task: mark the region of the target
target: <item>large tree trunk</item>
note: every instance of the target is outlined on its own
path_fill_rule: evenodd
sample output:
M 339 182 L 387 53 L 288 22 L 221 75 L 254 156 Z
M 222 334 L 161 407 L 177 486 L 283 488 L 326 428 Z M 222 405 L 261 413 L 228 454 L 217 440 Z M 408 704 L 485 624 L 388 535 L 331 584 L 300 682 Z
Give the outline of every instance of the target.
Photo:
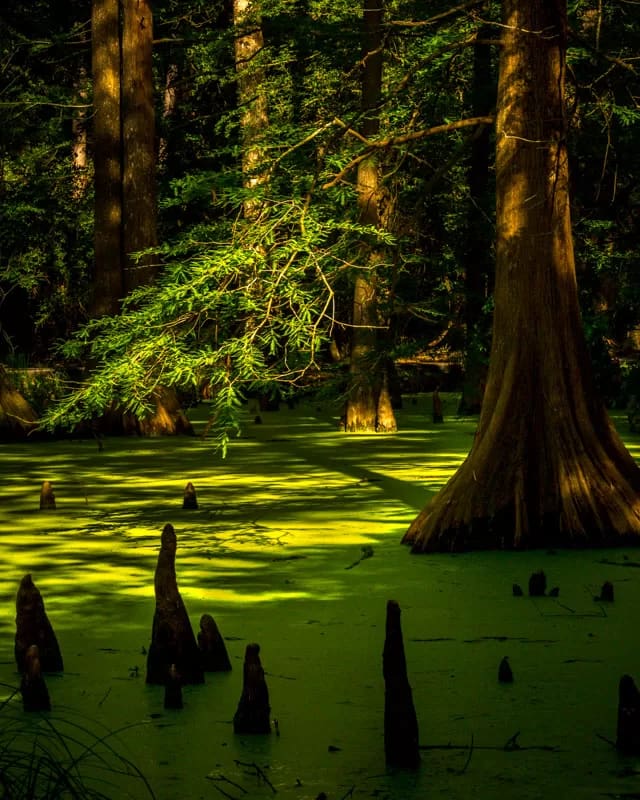
M 345 418 L 345 431 L 350 432 L 383 430 L 389 432 L 396 430 L 396 422 L 388 396 L 388 385 L 383 376 L 387 361 L 377 354 L 377 331 L 381 323 L 379 311 L 379 281 L 375 275 L 383 256 L 376 245 L 364 242 L 362 249 L 362 258 L 367 268 L 359 272 L 355 278 L 352 318 L 349 387 Z M 381 99 L 383 60 L 383 41 L 382 37 L 383 3 L 378 0 L 364 0 L 364 45 L 362 87 L 362 106 L 364 114 L 361 130 L 364 138 L 375 137 L 380 128 L 379 107 Z M 383 227 L 388 211 L 377 158 L 375 154 L 358 164 L 357 185 L 359 219 L 361 223 L 376 227 Z
M 120 89 L 120 53 L 119 0 L 93 0 L 92 11 L 92 48 L 95 197 L 95 262 L 92 286 L 91 314 L 95 317 L 117 313 L 123 293 L 122 254 L 121 142 Z
M 152 14 L 149 0 L 123 0 L 122 57 L 123 172 L 122 176 L 123 218 L 123 249 L 126 260 L 124 266 L 124 286 L 126 293 L 139 286 L 152 282 L 157 272 L 157 258 L 152 255 L 131 259 L 131 254 L 157 245 L 155 129 L 152 64 Z
M 487 385 L 478 430 L 471 452 L 452 479 L 415 520 L 403 538 L 416 552 L 481 548 L 527 548 L 547 546 L 595 546 L 640 542 L 640 471 L 616 433 L 600 400 L 595 395 L 579 311 L 570 222 L 564 91 L 566 36 L 566 0 L 504 0 L 497 125 L 497 252 L 494 327 Z

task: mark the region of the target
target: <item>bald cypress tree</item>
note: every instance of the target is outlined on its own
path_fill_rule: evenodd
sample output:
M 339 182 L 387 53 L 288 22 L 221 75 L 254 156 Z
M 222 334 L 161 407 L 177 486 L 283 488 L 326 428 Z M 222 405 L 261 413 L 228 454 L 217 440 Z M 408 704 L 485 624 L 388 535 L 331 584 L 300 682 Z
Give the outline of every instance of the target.
M 619 438 L 595 390 L 579 310 L 571 228 L 565 108 L 566 0 L 504 0 L 496 130 L 497 225 L 495 307 L 489 371 L 478 431 L 470 454 L 451 480 L 412 523 L 403 540 L 416 552 L 486 548 L 530 548 L 552 545 L 591 546 L 640 541 L 640 470 Z

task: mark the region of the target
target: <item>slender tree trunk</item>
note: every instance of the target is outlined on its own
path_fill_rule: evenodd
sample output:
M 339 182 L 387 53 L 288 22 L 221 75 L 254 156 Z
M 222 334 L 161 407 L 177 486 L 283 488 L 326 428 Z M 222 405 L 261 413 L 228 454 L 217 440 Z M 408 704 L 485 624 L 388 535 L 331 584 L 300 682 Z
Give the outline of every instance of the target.
M 122 43 L 122 117 L 123 159 L 122 191 L 123 203 L 123 246 L 126 259 L 124 267 L 124 288 L 127 293 L 138 286 L 152 282 L 157 272 L 157 258 L 152 255 L 133 260 L 130 254 L 157 245 L 157 231 L 155 133 L 152 62 L 152 41 L 153 27 L 150 0 L 122 0 L 123 12 Z
M 78 201 L 85 197 L 90 180 L 89 169 L 89 162 L 87 150 L 87 108 L 78 108 L 74 113 L 72 121 L 72 178 L 73 182 L 72 195 L 73 199 Z M 88 103 L 88 76 L 86 67 L 80 67 L 75 93 L 76 101 L 80 106 Z
M 137 287 L 152 281 L 157 273 L 157 259 L 152 255 L 134 259 L 131 254 L 157 246 L 155 128 L 152 63 L 152 14 L 149 0 L 92 0 L 92 61 L 94 93 L 95 225 L 96 270 L 94 275 L 92 312 L 94 316 L 118 314 L 122 297 Z M 159 386 L 153 396 L 157 410 L 151 418 L 133 421 L 119 409 L 104 413 L 108 431 L 121 426 L 150 434 L 189 432 L 191 426 L 181 409 L 175 391 Z
M 397 428 L 389 397 L 388 382 L 383 377 L 387 362 L 377 354 L 377 331 L 381 324 L 379 309 L 377 269 L 384 258 L 377 245 L 364 243 L 361 255 L 367 266 L 356 274 L 353 300 L 349 392 L 346 409 L 345 431 L 349 432 L 382 430 L 390 432 Z M 362 105 L 364 116 L 361 128 L 364 138 L 375 137 L 380 127 L 379 107 L 381 99 L 383 60 L 383 44 L 382 33 L 383 9 L 381 0 L 364 0 L 364 45 L 362 88 Z M 361 223 L 379 228 L 383 226 L 388 209 L 384 209 L 385 199 L 377 157 L 373 155 L 358 165 L 357 186 L 359 217 Z
M 264 46 L 264 41 L 260 17 L 252 0 L 233 0 L 233 20 L 236 31 L 235 46 L 235 59 L 238 87 L 238 99 L 240 110 L 240 123 L 242 139 L 242 164 L 243 184 L 246 189 L 253 190 L 263 184 L 266 178 L 263 165 L 262 138 L 269 124 L 266 94 L 264 90 L 264 74 L 259 64 L 259 56 Z M 256 198 L 250 197 L 244 202 L 244 215 L 246 219 L 255 219 L 259 212 L 260 203 Z
M 470 454 L 450 481 L 414 521 L 403 538 L 416 552 L 484 548 L 521 548 L 550 546 L 595 546 L 640 542 L 640 470 L 612 427 L 602 403 L 595 395 L 579 310 L 571 232 L 564 96 L 566 37 L 566 0 L 504 0 L 496 133 L 497 251 L 494 326 L 489 371 L 478 431 Z
M 169 141 L 167 137 L 167 129 L 176 113 L 178 105 L 178 90 L 177 86 L 179 78 L 179 68 L 177 63 L 169 63 L 166 70 L 162 109 L 162 121 L 165 127 L 159 141 L 158 154 L 158 167 L 160 171 L 166 170 L 168 161 L 170 156 L 170 150 Z
M 120 53 L 119 0 L 93 0 L 92 11 L 92 48 L 95 199 L 95 261 L 92 285 L 91 313 L 94 317 L 117 313 L 123 293 L 122 254 L 121 137 L 120 96 Z

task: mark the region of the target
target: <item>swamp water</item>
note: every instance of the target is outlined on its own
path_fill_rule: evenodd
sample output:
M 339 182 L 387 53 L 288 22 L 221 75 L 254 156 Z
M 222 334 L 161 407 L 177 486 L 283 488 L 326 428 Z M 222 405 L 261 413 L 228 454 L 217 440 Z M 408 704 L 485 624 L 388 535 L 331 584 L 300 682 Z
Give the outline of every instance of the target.
M 16 592 L 21 577 L 29 571 L 42 594 L 65 659 L 65 673 L 46 677 L 53 706 L 43 730 L 37 714 L 25 718 L 17 695 L 0 708 L 1 750 L 13 725 L 19 726 L 14 745 L 36 728 L 55 739 L 48 725 L 90 744 L 97 736 L 141 770 L 158 800 L 214 798 L 312 800 L 324 791 L 328 798 L 519 800 L 640 797 L 640 759 L 621 757 L 607 740 L 615 739 L 618 679 L 626 672 L 640 680 L 640 638 L 635 625 L 640 599 L 640 552 L 634 549 L 413 556 L 398 542 L 412 518 L 464 457 L 471 443 L 476 421 L 454 419 L 455 397 L 445 398 L 445 425 L 431 425 L 427 397 L 399 412 L 399 435 L 348 437 L 336 430 L 337 419 L 311 405 L 263 414 L 261 426 L 249 419 L 223 461 L 203 439 L 107 439 L 102 453 L 91 440 L 1 446 L 0 703 L 8 700 L 19 681 L 13 658 Z M 224 636 L 233 672 L 207 675 L 205 685 L 184 687 L 184 710 L 164 711 L 162 687 L 144 685 L 154 606 L 153 578 L 162 527 L 171 521 L 178 535 L 177 582 L 195 629 L 202 613 L 211 613 Z M 387 599 L 400 602 L 407 666 L 423 744 L 421 768 L 414 772 L 387 770 L 384 763 L 382 654 Z M 243 653 L 248 642 L 259 642 L 278 736 L 234 736 L 231 722 L 241 693 Z M 113 757 L 103 768 L 89 757 L 77 767 L 112 800 L 153 796 L 141 780 L 116 774 Z M 526 588 L 529 575 L 540 568 L 560 591 L 558 598 L 512 597 L 514 581 Z M 58 509 L 40 513 L 37 500 L 43 479 L 53 482 Z M 188 480 L 196 486 L 199 510 L 182 510 L 182 492 Z M 604 605 L 593 600 L 605 579 L 615 584 L 615 603 Z M 497 681 L 498 664 L 507 654 L 516 680 L 507 686 Z M 625 435 L 634 455 L 640 453 L 636 438 Z

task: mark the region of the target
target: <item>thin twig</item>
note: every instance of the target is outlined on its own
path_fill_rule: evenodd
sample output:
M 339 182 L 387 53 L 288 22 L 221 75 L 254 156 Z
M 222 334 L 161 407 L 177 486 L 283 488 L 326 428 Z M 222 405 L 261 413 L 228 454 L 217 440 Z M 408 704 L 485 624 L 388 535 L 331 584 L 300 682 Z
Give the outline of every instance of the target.
M 599 733 L 596 732 L 596 736 L 608 744 L 617 749 L 617 747 L 616 743 L 612 740 Z
M 215 783 L 222 782 L 228 783 L 238 789 L 245 794 L 248 794 L 248 790 L 239 784 L 229 779 L 221 774 L 217 776 L 208 775 L 205 777 Z
M 109 687 L 105 693 L 102 698 L 98 703 L 99 708 L 105 702 L 109 695 L 112 687 Z
M 252 768 L 255 770 L 256 776 L 262 780 L 271 789 L 274 794 L 278 792 L 273 785 L 267 777 L 263 769 L 254 762 L 249 763 L 235 760 L 237 766 Z

